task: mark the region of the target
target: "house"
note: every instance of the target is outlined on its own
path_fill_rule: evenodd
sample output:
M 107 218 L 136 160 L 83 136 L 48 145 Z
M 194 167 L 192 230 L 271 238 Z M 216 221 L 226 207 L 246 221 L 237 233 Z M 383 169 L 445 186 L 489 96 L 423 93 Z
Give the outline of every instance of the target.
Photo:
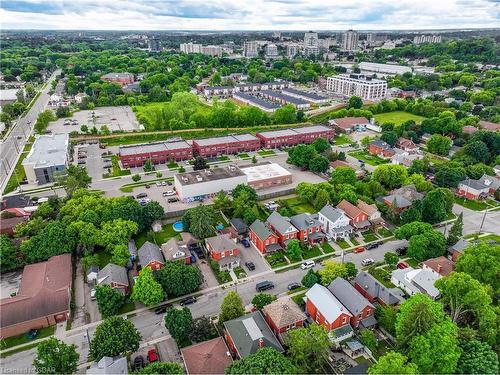
M 223 323 L 224 329 L 224 337 L 231 352 L 239 359 L 244 358 L 255 353 L 261 348 L 266 347 L 270 347 L 281 353 L 285 352 L 283 347 L 274 335 L 272 331 L 266 322 L 260 311 L 254 312 Z
M 153 271 L 158 270 L 164 267 L 165 262 L 161 253 L 160 249 L 157 245 L 147 241 L 138 249 L 139 264 L 142 268 L 147 267 L 151 268 Z
M 382 305 L 397 305 L 401 303 L 405 300 L 403 292 L 398 288 L 389 288 L 385 286 L 371 275 L 364 271 L 360 271 L 354 279 L 354 287 L 359 292 L 369 301 L 373 303 L 376 302 Z
M 469 178 L 459 183 L 456 192 L 457 195 L 468 199 L 481 199 L 485 198 L 490 195 L 494 195 L 500 186 L 500 179 L 494 176 L 489 176 L 485 174 L 479 179 L 475 180 Z
M 364 131 L 370 123 L 368 119 L 364 117 L 346 117 L 344 118 L 340 118 L 329 120 L 329 124 L 334 127 L 337 131 L 349 134 L 356 130 Z
M 278 241 L 282 247 L 286 248 L 289 242 L 294 239 L 297 239 L 298 235 L 298 230 L 291 223 L 289 218 L 284 217 L 275 210 L 267 219 L 266 223 L 278 236 Z
M 384 222 L 383 221 L 383 220 L 380 212 L 375 204 L 369 204 L 359 199 L 358 198 L 357 204 L 357 208 L 364 212 L 366 214 L 369 221 L 372 225 L 378 225 Z
M 454 263 L 450 260 L 443 256 L 441 256 L 436 258 L 432 258 L 422 262 L 422 269 L 428 269 L 433 271 L 437 274 L 444 277 L 449 275 L 454 269 Z
M 374 155 L 379 156 L 384 158 L 388 158 L 392 157 L 395 153 L 394 149 L 387 143 L 381 140 L 374 140 L 369 144 L 368 148 L 368 152 L 372 155 Z
M 278 242 L 278 236 L 273 232 L 261 221 L 257 219 L 251 224 L 250 229 L 249 236 L 251 241 L 259 251 L 263 254 L 271 253 L 282 249 Z
M 455 244 L 448 249 L 448 257 L 454 262 L 456 262 L 458 258 L 464 251 L 469 245 L 468 241 L 462 238 Z
M 418 148 L 412 140 L 402 137 L 400 137 L 396 143 L 395 147 L 400 149 L 409 153 L 413 153 L 417 152 Z
M 353 333 L 349 323 L 352 315 L 332 293 L 325 287 L 320 284 L 316 284 L 306 292 L 306 305 L 305 309 L 313 321 L 322 326 L 328 331 L 333 331 L 335 339 L 341 341 L 346 338 L 351 337 Z M 341 329 L 347 326 L 349 329 Z
M 362 179 L 365 173 L 363 170 L 359 169 L 357 169 L 353 166 L 347 162 L 340 160 L 335 160 L 330 163 L 331 168 L 335 170 L 336 168 L 340 167 L 349 168 L 355 171 L 357 179 Z
M 108 263 L 103 269 L 98 272 L 96 279 L 97 285 L 108 285 L 112 288 L 124 295 L 128 294 L 129 288 L 129 283 L 127 271 L 125 268 L 112 263 Z
M 322 225 L 318 219 L 318 215 L 313 215 L 306 213 L 302 213 L 297 215 L 290 217 L 290 221 L 293 226 L 298 229 L 298 236 L 297 236 L 300 241 L 307 242 L 310 244 L 320 243 L 325 240 L 325 235 L 322 231 Z
M 500 131 L 500 124 L 486 121 L 481 120 L 480 122 L 479 120 L 479 126 L 483 129 L 489 131 Z
M 72 283 L 72 269 L 71 254 L 68 253 L 51 257 L 46 261 L 28 265 L 24 267 L 20 287 L 15 297 L 0 298 L 0 335 L 2 339 L 23 334 L 32 329 L 41 329 L 64 321 L 69 318 Z
M 24 211 L 21 209 L 7 209 L 2 211 L 1 210 L 0 227 L 0 233 L 8 236 L 13 237 L 15 232 L 15 227 L 19 224 L 27 222 L 29 219 L 29 215 L 22 215 L 15 211 L 18 210 Z
M 409 153 L 409 152 L 398 149 L 393 149 L 395 150 L 395 154 L 391 157 L 391 163 L 393 164 L 402 165 L 406 167 L 411 167 L 414 161 L 417 160 L 423 159 L 424 155 L 417 153 Z
M 278 335 L 294 328 L 302 327 L 304 322 L 307 318 L 298 305 L 292 301 L 290 297 L 282 297 L 265 306 L 262 311 L 263 314 L 266 321 L 273 332 Z
M 333 207 L 329 205 L 327 205 L 322 208 L 318 214 L 318 219 L 321 223 L 323 227 L 323 231 L 329 236 L 335 240 L 340 239 L 344 239 L 348 237 L 353 231 L 353 227 L 349 224 L 350 220 L 345 214 L 342 210 Z
M 181 245 L 174 236 L 165 243 L 161 245 L 161 251 L 165 260 L 168 261 L 180 261 L 186 264 L 191 264 L 191 254 L 186 245 Z
M 128 374 L 128 367 L 127 358 L 122 356 L 114 357 L 115 358 L 105 356 L 97 362 L 92 364 L 90 368 L 87 369 L 86 374 L 90 375 L 99 374 Z
M 181 349 L 181 354 L 187 374 L 223 374 L 225 369 L 232 364 L 233 360 L 228 348 L 223 338 L 221 337 L 216 337 L 216 338 L 189 346 Z
M 422 199 L 425 196 L 417 191 L 414 185 L 408 185 L 402 187 L 398 189 L 392 190 L 389 195 L 382 197 L 382 201 L 387 205 L 392 207 L 395 204 L 394 208 L 396 212 L 400 213 L 405 210 L 412 206 L 413 201 Z
M 371 224 L 368 220 L 368 215 L 356 206 L 347 201 L 348 200 L 343 199 L 336 207 L 344 212 L 350 220 L 350 225 L 357 230 L 361 230 L 367 228 L 371 226 Z
M 411 267 L 403 269 L 397 269 L 392 272 L 391 277 L 391 282 L 395 285 L 403 289 L 407 294 L 411 296 L 417 293 L 422 293 L 426 294 L 434 300 L 438 298 L 440 294 L 439 290 L 434 285 L 435 281 L 441 277 L 435 272 L 429 269 L 415 269 Z
M 500 164 L 499 166 L 498 164 L 494 166 L 493 169 L 495 173 L 495 174 L 497 177 L 500 176 Z
M 84 98 L 88 97 L 87 96 L 87 94 L 83 93 L 77 93 L 74 97 L 75 103 L 77 104 L 81 104 L 83 102 Z
M 234 218 L 230 220 L 230 223 L 232 227 L 238 235 L 246 235 L 248 232 L 248 225 L 240 218 Z
M 375 307 L 347 281 L 342 278 L 338 277 L 328 285 L 328 289 L 343 306 L 345 306 L 352 316 L 350 320 L 350 323 L 353 328 L 357 328 L 361 325 L 362 327 L 367 328 L 374 326 L 377 323 L 374 317 L 374 313 Z
M 1 201 L 1 205 L 0 209 L 3 210 L 10 208 L 21 208 L 30 207 L 34 205 L 34 203 L 30 196 L 23 195 L 15 195 L 11 196 L 6 196 L 2 197 Z
M 240 261 L 239 250 L 234 240 L 231 239 L 229 234 L 217 235 L 219 236 L 210 237 L 205 239 L 205 243 L 209 254 L 211 258 L 219 263 L 220 269 L 231 269 L 239 267 Z
M 99 267 L 94 265 L 92 266 L 90 266 L 88 270 L 86 275 L 87 281 L 88 283 L 92 283 L 96 280 L 97 280 L 99 269 Z

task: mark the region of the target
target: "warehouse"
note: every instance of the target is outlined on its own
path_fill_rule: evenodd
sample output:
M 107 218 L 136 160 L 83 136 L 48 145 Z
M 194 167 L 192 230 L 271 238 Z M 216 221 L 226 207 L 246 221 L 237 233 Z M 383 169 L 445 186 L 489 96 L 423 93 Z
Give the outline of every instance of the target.
M 329 102 L 329 98 L 319 95 L 313 92 L 307 92 L 291 88 L 287 88 L 282 90 L 282 93 L 286 94 L 286 95 L 301 99 L 314 104 L 324 104 Z
M 260 132 L 255 135 L 261 139 L 264 148 L 277 148 L 293 146 L 302 143 L 312 143 L 315 139 L 320 138 L 331 140 L 334 135 L 334 131 L 328 127 L 320 125 L 315 125 L 317 126 L 304 127 L 292 129 L 287 129 L 272 131 Z
M 166 163 L 170 161 L 188 160 L 192 158 L 192 146 L 185 141 L 178 141 L 174 142 L 158 142 L 140 145 L 124 146 L 119 146 L 119 157 L 123 167 L 127 168 L 143 166 L 147 159 L 149 160 L 154 164 Z
M 235 188 L 238 184 L 247 184 L 247 176 L 238 167 L 231 165 L 222 167 L 218 167 L 211 169 L 201 170 L 190 172 L 176 174 L 174 177 L 174 183 L 176 191 L 180 199 L 184 202 L 189 202 L 206 199 L 211 197 L 221 190 L 230 191 Z
M 256 137 L 250 134 L 242 134 L 240 135 L 232 135 L 193 140 L 193 148 L 196 153 L 202 157 L 212 157 L 220 155 L 233 154 L 244 152 L 256 151 L 261 147 L 259 138 Z
M 284 94 L 280 92 L 269 90 L 261 90 L 258 94 L 265 98 L 281 104 L 282 105 L 290 104 L 299 109 L 307 109 L 311 106 L 309 102 L 289 95 Z
M 292 174 L 280 165 L 275 163 L 266 163 L 262 164 L 245 166 L 240 167 L 241 171 L 247 176 L 248 185 L 252 187 L 256 190 L 276 186 L 290 184 L 292 183 Z
M 281 105 L 264 100 L 253 95 L 249 94 L 238 92 L 233 95 L 233 99 L 238 102 L 249 105 L 254 106 L 266 112 L 272 113 L 282 106 Z

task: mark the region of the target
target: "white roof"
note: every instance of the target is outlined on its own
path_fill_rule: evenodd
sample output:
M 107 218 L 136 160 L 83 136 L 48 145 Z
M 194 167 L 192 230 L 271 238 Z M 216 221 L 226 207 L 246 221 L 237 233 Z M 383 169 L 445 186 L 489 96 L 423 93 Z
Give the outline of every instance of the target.
M 0 100 L 4 101 L 8 101 L 17 100 L 17 95 L 16 95 L 19 90 L 20 89 L 4 89 L 0 90 Z
M 328 323 L 332 323 L 342 314 L 352 315 L 330 291 L 325 287 L 319 284 L 315 284 L 306 294 L 307 299 L 311 301 L 326 319 Z
M 253 182 L 267 179 L 277 177 L 289 176 L 291 173 L 281 166 L 275 163 L 268 164 L 264 164 L 246 167 L 240 167 L 241 171 L 248 177 L 248 182 Z
M 69 140 L 68 134 L 53 134 L 49 135 L 42 135 L 37 137 L 27 157 L 22 162 L 23 165 L 28 165 L 32 164 L 34 168 L 66 165 Z

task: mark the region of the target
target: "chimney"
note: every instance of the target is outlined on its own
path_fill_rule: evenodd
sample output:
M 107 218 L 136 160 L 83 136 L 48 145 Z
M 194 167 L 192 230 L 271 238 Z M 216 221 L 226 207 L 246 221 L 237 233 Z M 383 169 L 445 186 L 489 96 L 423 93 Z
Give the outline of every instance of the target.
M 440 264 L 438 264 L 437 267 L 437 273 L 439 273 L 440 274 L 442 269 L 442 265 Z
M 263 348 L 264 346 L 264 341 L 262 337 L 260 338 L 259 339 L 259 344 L 258 342 L 259 348 Z

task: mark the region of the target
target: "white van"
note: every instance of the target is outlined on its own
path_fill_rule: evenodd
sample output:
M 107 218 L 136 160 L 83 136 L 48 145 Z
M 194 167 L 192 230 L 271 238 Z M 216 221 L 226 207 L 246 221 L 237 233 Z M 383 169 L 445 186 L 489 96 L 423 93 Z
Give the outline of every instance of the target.
M 303 270 L 307 269 L 312 268 L 315 266 L 315 262 L 312 260 L 309 260 L 305 261 L 305 262 L 301 264 L 301 269 Z

